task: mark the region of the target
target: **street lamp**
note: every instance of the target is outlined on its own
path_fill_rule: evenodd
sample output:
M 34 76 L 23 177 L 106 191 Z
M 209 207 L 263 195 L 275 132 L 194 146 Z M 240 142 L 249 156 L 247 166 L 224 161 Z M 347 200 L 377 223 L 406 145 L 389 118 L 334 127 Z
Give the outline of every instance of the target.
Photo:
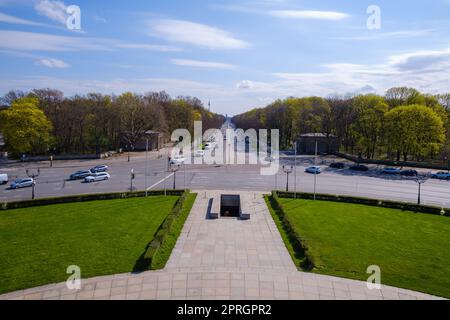
M 36 186 L 35 178 L 37 178 L 40 174 L 40 170 L 38 167 L 37 171 L 33 171 L 29 169 L 26 169 L 26 173 L 28 177 L 33 179 L 32 188 L 32 200 L 36 199 L 35 198 L 35 184 Z
M 175 191 L 176 187 L 176 172 L 180 169 L 180 165 L 176 165 L 178 166 L 172 166 L 170 167 L 170 171 L 172 172 L 174 176 L 173 183 L 173 188 Z
M 289 190 L 289 173 L 290 175 L 293 171 L 293 166 L 291 165 L 292 166 L 287 166 L 283 165 L 283 170 L 285 174 L 286 172 L 287 177 L 286 188 L 286 192 L 290 191 Z
M 422 204 L 421 203 L 421 185 L 425 183 L 426 183 L 429 178 L 428 176 L 424 175 L 419 175 L 415 178 L 415 182 L 419 185 L 418 192 L 418 205 Z
M 130 192 L 133 192 L 133 180 L 135 179 L 135 175 L 133 167 L 131 170 L 130 179 Z

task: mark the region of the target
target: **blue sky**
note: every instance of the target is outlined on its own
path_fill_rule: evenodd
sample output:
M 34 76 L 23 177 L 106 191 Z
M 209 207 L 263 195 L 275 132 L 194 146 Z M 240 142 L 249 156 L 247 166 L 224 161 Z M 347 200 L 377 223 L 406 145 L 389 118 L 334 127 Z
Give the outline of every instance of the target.
M 197 96 L 206 104 L 210 99 L 212 110 L 220 113 L 237 114 L 255 107 L 261 107 L 281 97 L 377 92 L 381 94 L 391 86 L 412 86 L 429 93 L 450 92 L 450 0 L 398 0 L 344 1 L 312 0 L 308 1 L 280 0 L 238 0 L 218 1 L 204 0 L 100 1 L 0 0 L 0 95 L 12 89 L 23 90 L 48 87 L 59 89 L 69 96 L 78 93 L 97 92 L 119 94 L 128 90 L 139 93 L 163 90 L 174 96 L 183 95 Z M 67 18 L 66 7 L 77 4 L 81 10 L 81 30 L 69 30 L 65 24 Z M 381 29 L 369 30 L 367 24 L 369 5 L 377 5 L 381 11 Z

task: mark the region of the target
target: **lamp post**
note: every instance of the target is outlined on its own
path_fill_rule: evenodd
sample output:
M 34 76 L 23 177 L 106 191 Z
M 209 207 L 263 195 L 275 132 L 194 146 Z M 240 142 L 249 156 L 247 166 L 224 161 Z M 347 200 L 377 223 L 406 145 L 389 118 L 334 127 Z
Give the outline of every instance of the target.
M 40 170 L 38 167 L 37 171 L 33 171 L 29 169 L 26 169 L 26 173 L 28 177 L 33 179 L 32 186 L 32 200 L 36 199 L 35 198 L 35 184 L 36 186 L 35 178 L 37 178 L 40 174 Z
M 286 192 L 290 191 L 289 190 L 289 173 L 290 175 L 293 171 L 293 166 L 287 166 L 283 165 L 283 170 L 285 174 L 286 172 L 287 177 L 286 186 Z
M 295 141 L 294 156 L 294 199 L 296 199 L 297 193 L 297 144 Z
M 146 198 L 148 196 L 147 183 L 148 167 L 148 156 L 149 146 L 149 142 L 147 138 L 146 140 L 146 155 L 145 172 L 145 194 Z
M 133 167 L 131 170 L 130 179 L 130 192 L 133 192 L 133 180 L 135 179 L 135 175 Z
M 428 176 L 422 175 L 418 175 L 415 180 L 419 187 L 418 188 L 418 205 L 422 204 L 421 203 L 421 185 L 425 183 L 426 183 L 429 178 Z
M 317 168 L 314 172 L 314 200 L 316 200 L 316 194 L 317 178 Z M 317 161 L 318 147 L 318 143 L 316 139 L 315 144 L 315 166 L 317 166 Z
M 176 172 L 180 169 L 180 165 L 175 165 L 177 166 L 172 166 L 170 169 L 170 170 L 173 174 L 174 175 L 173 184 L 173 188 L 175 191 L 176 187 Z

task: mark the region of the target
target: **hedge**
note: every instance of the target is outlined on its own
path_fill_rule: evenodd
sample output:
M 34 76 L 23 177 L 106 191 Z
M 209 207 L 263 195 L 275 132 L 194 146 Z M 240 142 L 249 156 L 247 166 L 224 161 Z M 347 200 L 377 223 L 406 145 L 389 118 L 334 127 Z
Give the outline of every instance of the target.
M 145 191 L 123 192 L 90 194 L 59 197 L 48 198 L 44 198 L 32 200 L 19 201 L 7 202 L 0 203 L 0 210 L 6 210 L 23 208 L 56 204 L 60 204 L 69 203 L 89 201 L 106 200 L 129 198 L 141 197 L 159 195 L 169 195 L 182 196 L 185 192 L 182 190 L 157 190 L 153 191 L 149 191 L 146 193 Z
M 165 219 L 155 234 L 152 241 L 148 244 L 144 253 L 141 257 L 140 266 L 140 271 L 144 271 L 152 268 L 152 264 L 153 258 L 170 233 L 172 226 L 174 222 L 180 215 L 182 211 L 184 203 L 188 194 L 189 194 L 189 190 L 185 190 L 181 195 L 175 204 L 173 208 L 169 214 Z
M 279 198 L 277 191 L 273 191 L 271 197 L 273 201 L 274 206 L 272 206 L 282 223 L 284 229 L 287 234 L 289 240 L 292 244 L 294 248 L 298 248 L 297 254 L 300 253 L 304 257 L 302 261 L 299 266 L 303 271 L 311 271 L 314 267 L 314 262 L 312 258 L 308 254 L 308 248 L 305 241 L 301 237 L 294 228 L 292 223 L 289 217 L 286 213 L 282 204 L 280 203 Z
M 405 211 L 410 211 L 429 214 L 439 215 L 450 216 L 450 209 L 440 207 L 407 203 L 387 200 L 383 200 L 359 197 L 347 196 L 324 194 L 316 194 L 315 198 L 318 200 L 325 201 L 342 202 L 347 203 L 362 204 L 371 206 L 384 207 L 393 209 L 397 209 Z M 314 194 L 310 193 L 298 192 L 299 193 L 289 192 L 275 191 L 274 194 L 281 198 L 293 198 L 295 197 L 301 199 L 314 199 Z

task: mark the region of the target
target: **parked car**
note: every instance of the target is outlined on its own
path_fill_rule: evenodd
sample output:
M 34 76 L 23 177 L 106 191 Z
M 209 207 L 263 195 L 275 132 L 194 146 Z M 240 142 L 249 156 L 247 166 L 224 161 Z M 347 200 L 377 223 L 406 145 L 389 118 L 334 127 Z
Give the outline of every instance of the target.
M 341 162 L 335 162 L 330 164 L 330 168 L 338 169 L 342 169 L 345 168 L 345 164 Z
M 415 170 L 404 170 L 399 173 L 403 176 L 417 176 L 418 174 L 419 173 Z
M 195 157 L 203 157 L 205 155 L 205 151 L 203 150 L 196 150 L 194 154 Z
M 321 168 L 318 166 L 313 166 L 306 168 L 305 172 L 315 174 L 320 174 L 321 172 Z
M 9 180 L 8 175 L 6 174 L 0 174 L 0 185 L 7 184 Z
M 367 166 L 360 164 L 356 165 L 354 165 L 350 167 L 350 170 L 355 171 L 361 171 L 365 172 L 370 170 L 369 169 Z
M 439 173 L 432 174 L 431 177 L 432 179 L 449 180 L 450 180 L 450 173 L 446 172 L 437 172 Z
M 32 187 L 34 183 L 34 179 L 30 178 L 26 178 L 22 179 L 16 179 L 10 186 L 11 189 L 16 189 L 21 188 Z
M 401 170 L 397 168 L 384 168 L 382 171 L 383 174 L 400 174 Z
M 106 172 L 107 172 L 109 168 L 107 165 L 100 165 L 96 166 L 89 170 L 93 173 Z
M 185 159 L 184 156 L 180 155 L 178 155 L 174 156 L 170 161 L 169 164 L 174 165 L 180 165 L 185 163 Z
M 88 170 L 80 170 L 70 175 L 69 179 L 72 180 L 76 180 L 83 179 L 92 174 L 92 172 Z
M 98 173 L 94 173 L 84 178 L 84 182 L 89 183 L 101 181 L 108 180 L 110 179 L 110 175 L 106 172 L 102 172 Z

